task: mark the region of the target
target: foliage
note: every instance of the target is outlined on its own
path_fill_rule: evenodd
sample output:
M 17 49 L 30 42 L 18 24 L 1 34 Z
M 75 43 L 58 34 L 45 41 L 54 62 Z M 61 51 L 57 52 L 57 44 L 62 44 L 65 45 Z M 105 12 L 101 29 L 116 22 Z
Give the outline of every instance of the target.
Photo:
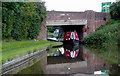
M 111 19 L 109 19 L 106 23 L 105 25 L 101 25 L 100 27 L 96 29 L 96 31 L 102 29 L 104 29 L 104 27 L 107 27 L 112 24 L 119 23 L 120 23 L 120 20 L 116 20 L 118 21 Z
M 56 30 L 54 29 L 59 29 L 59 27 L 55 26 L 48 26 L 47 28 L 48 32 L 50 32 L 52 33 Z
M 27 31 L 29 31 L 29 35 L 28 36 L 33 39 L 37 37 L 39 34 L 41 27 L 43 24 L 42 22 L 44 22 L 46 17 L 46 14 L 48 13 L 45 12 L 46 10 L 43 3 L 37 3 L 35 4 L 37 8 L 35 9 L 39 16 L 38 17 L 37 19 L 34 15 L 34 19 L 32 25 L 31 25 L 29 30 Z M 41 8 L 42 8 L 42 9 L 41 10 Z M 40 17 L 40 18 L 39 19 L 39 17 Z
M 106 43 L 113 44 L 117 44 L 117 42 L 119 38 L 117 37 L 119 33 L 119 25 L 120 27 L 119 21 L 118 23 L 112 24 L 110 24 L 104 25 L 97 29 L 96 32 L 93 33 L 84 38 L 83 41 L 85 43 L 94 44 L 98 44 L 103 46 L 108 44 Z
M 110 14 L 112 19 L 119 20 L 120 18 L 120 0 L 119 2 L 113 3 L 110 7 Z
M 42 24 L 46 17 L 46 10 L 44 6 L 44 3 L 42 2 L 37 3 L 35 2 L 3 2 L 2 5 L 2 14 L 3 12 L 2 18 L 3 22 L 2 20 L 2 39 L 7 39 L 12 38 L 17 40 L 30 39 L 28 38 L 32 39 L 37 37 L 40 31 L 40 29 L 43 24 Z

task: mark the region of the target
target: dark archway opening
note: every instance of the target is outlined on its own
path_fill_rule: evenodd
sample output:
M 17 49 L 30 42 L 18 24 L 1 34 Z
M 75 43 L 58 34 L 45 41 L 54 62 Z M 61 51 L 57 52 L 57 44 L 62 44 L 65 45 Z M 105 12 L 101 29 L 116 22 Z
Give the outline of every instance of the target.
M 65 31 L 66 32 L 72 32 L 76 31 L 78 35 L 80 42 L 83 38 L 83 29 L 85 25 L 63 25 L 59 26 L 51 26 L 47 27 L 47 31 L 48 29 L 47 33 L 47 37 L 53 37 L 53 32 L 54 34 L 55 29 L 59 29 L 59 34 L 57 38 L 58 39 L 61 41 L 63 41 Z
M 80 42 L 83 38 L 83 30 L 82 30 L 84 26 L 85 25 L 78 25 L 80 26 L 76 25 L 67 25 L 65 26 L 61 26 L 64 32 L 72 32 L 76 31 L 80 40 Z

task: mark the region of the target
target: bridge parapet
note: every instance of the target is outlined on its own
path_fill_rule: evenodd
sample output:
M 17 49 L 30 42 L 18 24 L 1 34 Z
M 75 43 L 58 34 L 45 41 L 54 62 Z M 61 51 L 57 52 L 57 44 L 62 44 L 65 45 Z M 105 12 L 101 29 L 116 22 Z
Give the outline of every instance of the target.
M 47 34 L 46 30 L 47 32 L 47 28 L 46 26 L 60 26 L 58 27 L 65 28 L 65 26 L 68 31 L 68 27 L 71 29 L 78 29 L 79 32 L 81 37 L 83 36 L 84 37 L 92 33 L 99 27 L 104 24 L 108 21 L 109 18 L 110 20 L 110 15 L 109 13 L 97 12 L 90 10 L 87 11 L 83 12 L 74 12 L 70 11 L 72 12 L 62 11 L 48 11 L 48 14 L 46 19 L 45 26 L 43 26 L 42 26 L 40 34 L 38 37 L 38 38 L 47 39 L 44 37 L 48 37 L 45 35 Z M 86 30 L 86 32 L 83 32 L 84 29 L 81 28 L 85 28 Z
M 60 26 L 65 25 L 87 25 L 87 20 L 47 20 L 46 23 L 47 26 L 59 26 L 62 25 Z

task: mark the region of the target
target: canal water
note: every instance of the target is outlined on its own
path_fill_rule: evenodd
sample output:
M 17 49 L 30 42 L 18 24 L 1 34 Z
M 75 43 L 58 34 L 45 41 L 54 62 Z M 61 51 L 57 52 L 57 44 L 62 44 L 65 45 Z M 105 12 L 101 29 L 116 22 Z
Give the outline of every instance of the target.
M 95 71 L 106 70 L 108 70 L 109 65 L 108 67 L 107 62 L 107 61 L 98 57 L 94 54 L 92 53 L 87 49 L 85 49 L 83 45 L 74 45 L 74 46 L 69 44 L 65 44 L 67 45 L 64 45 L 61 47 L 53 51 L 48 52 L 47 57 L 47 64 L 46 71 L 47 69 L 47 74 L 73 74 L 77 73 L 86 74 L 94 74 Z
M 84 74 L 88 75 L 89 74 L 105 74 L 107 76 L 111 76 L 113 75 L 108 75 L 109 73 L 112 74 L 119 74 L 120 66 L 120 64 L 117 63 L 111 60 L 113 59 L 113 60 L 115 59 L 109 56 L 111 58 L 106 58 L 108 54 L 109 53 L 102 53 L 104 57 L 100 56 L 101 50 L 100 52 L 100 47 L 99 50 L 98 54 L 94 53 L 93 50 L 93 49 L 89 49 L 88 46 L 85 46 L 81 44 L 79 45 L 75 45 L 65 44 L 67 45 L 56 46 L 49 50 L 45 50 L 47 51 L 46 56 L 44 56 L 41 60 L 30 67 L 27 68 L 22 70 L 23 71 L 18 72 L 18 74 L 69 74 L 74 76 L 75 75 Z M 97 51 L 95 47 L 94 49 L 96 50 Z

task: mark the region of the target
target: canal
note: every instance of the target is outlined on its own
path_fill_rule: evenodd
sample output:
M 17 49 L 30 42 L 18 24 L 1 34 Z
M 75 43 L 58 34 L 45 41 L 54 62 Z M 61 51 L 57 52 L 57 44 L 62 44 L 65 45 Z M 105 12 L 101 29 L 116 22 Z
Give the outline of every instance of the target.
M 94 74 L 95 71 L 102 70 L 108 70 L 109 65 L 108 67 L 107 62 L 107 61 L 98 57 L 94 54 L 92 53 L 82 45 L 73 45 L 68 44 L 64 45 L 61 47 L 51 52 L 48 52 L 47 61 L 47 65 L 46 70 L 47 68 L 47 74 L 73 74 L 77 73 L 86 74 Z
M 78 75 L 78 76 L 82 74 L 84 75 L 93 74 L 105 74 L 105 76 L 113 76 L 111 75 L 107 75 L 110 74 L 119 74 L 120 66 L 118 63 L 114 62 L 112 64 L 112 61 L 107 59 L 111 59 L 109 58 L 105 58 L 107 57 L 108 53 L 107 52 L 104 56 L 104 58 L 99 56 L 100 53 L 99 51 L 99 54 L 97 54 L 91 51 L 92 50 L 94 49 L 89 49 L 89 46 L 81 45 L 83 44 L 78 45 L 74 45 L 66 44 L 67 45 L 55 46 L 53 48 L 46 50 L 46 53 L 44 57 L 39 61 L 30 67 L 24 69 L 17 73 L 18 74 L 40 74 L 41 76 L 44 75 L 49 74 L 47 75 L 52 74 L 66 74 L 71 75 L 75 76 L 73 75 Z M 95 50 L 98 48 L 94 48 Z M 99 50 L 100 51 L 100 47 Z M 106 54 L 106 57 L 105 56 Z

